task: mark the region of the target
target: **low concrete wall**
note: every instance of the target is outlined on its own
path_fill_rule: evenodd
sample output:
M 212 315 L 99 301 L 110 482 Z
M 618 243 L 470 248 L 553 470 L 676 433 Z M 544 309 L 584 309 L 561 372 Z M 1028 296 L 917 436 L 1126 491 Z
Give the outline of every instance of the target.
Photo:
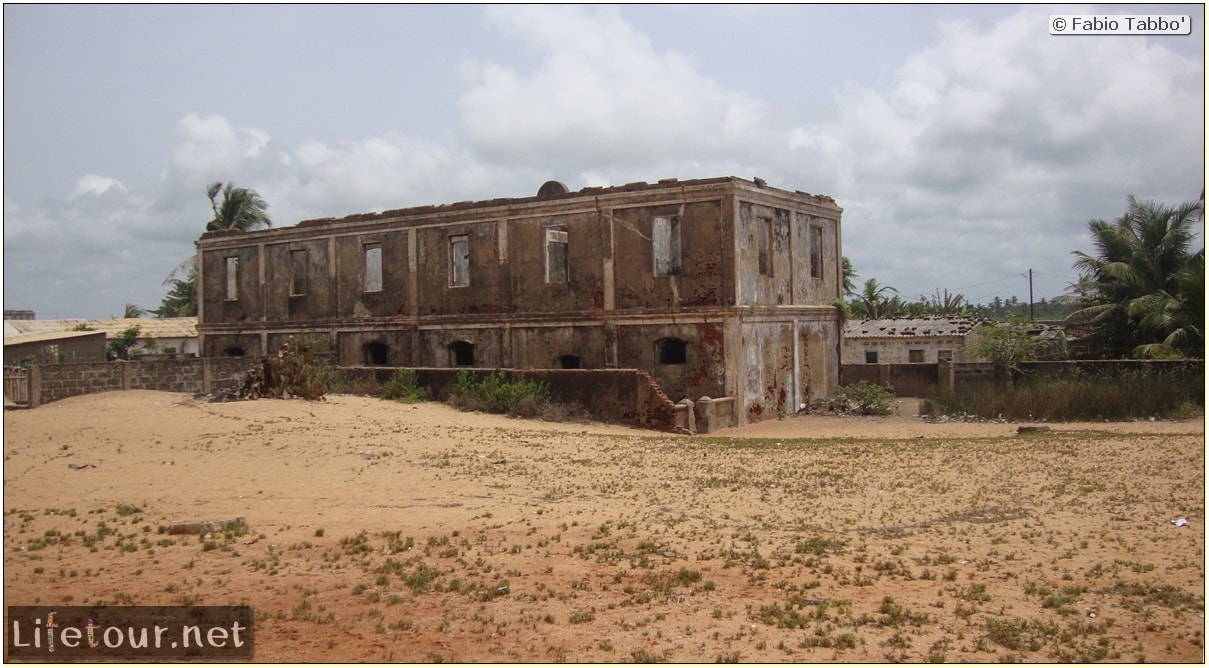
M 461 372 L 465 371 L 480 377 L 499 372 L 511 380 L 529 379 L 546 384 L 557 402 L 573 405 L 597 420 L 665 431 L 677 431 L 676 406 L 660 389 L 647 373 L 630 369 L 537 369 L 533 370 L 466 368 L 415 368 L 418 382 L 433 400 L 444 401 L 448 399 Z M 372 392 L 396 375 L 398 367 L 343 367 L 349 386 Z
M 182 359 L 122 361 L 70 364 L 32 365 L 27 372 L 29 408 L 73 396 L 117 390 L 146 389 L 172 392 L 209 393 L 238 386 L 246 370 L 255 362 L 255 358 L 186 358 Z
M 849 385 L 864 381 L 881 386 L 889 385 L 894 388 L 896 396 L 905 397 L 922 397 L 931 393 L 939 386 L 938 364 L 862 364 L 842 365 L 841 370 L 841 385 Z
M 955 363 L 944 361 L 934 364 L 859 364 L 843 365 L 841 369 L 841 385 L 848 385 L 863 381 L 883 386 L 890 385 L 898 397 L 927 397 L 941 387 L 949 389 L 967 387 L 977 384 L 1006 383 L 1065 377 L 1091 377 L 1109 380 L 1126 379 L 1129 374 L 1171 374 L 1182 382 L 1189 383 L 1201 388 L 1196 396 L 1203 396 L 1204 378 L 1204 360 L 1121 360 L 1079 361 L 1037 361 L 1020 363 L 1010 376 L 987 362 L 963 362 Z

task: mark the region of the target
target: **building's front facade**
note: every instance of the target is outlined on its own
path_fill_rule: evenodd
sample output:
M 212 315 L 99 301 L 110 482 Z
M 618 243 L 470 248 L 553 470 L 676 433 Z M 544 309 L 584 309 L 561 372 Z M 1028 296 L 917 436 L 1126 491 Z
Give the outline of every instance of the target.
M 928 316 L 913 318 L 892 318 L 851 321 L 845 327 L 843 346 L 843 364 L 935 364 L 943 359 L 956 363 L 981 360 L 971 358 L 966 349 L 973 344 L 982 319 L 974 316 Z
M 199 334 L 203 356 L 273 354 L 290 335 L 305 334 L 325 341 L 340 365 L 461 366 L 512 368 L 635 368 L 649 372 L 671 399 L 734 396 L 738 424 L 798 409 L 815 397 L 830 396 L 838 379 L 841 328 L 838 310 L 832 304 L 841 294 L 840 208 L 828 197 L 767 187 L 763 182 L 725 177 L 687 181 L 669 180 L 571 192 L 551 181 L 535 197 L 459 203 L 301 222 L 297 226 L 253 232 L 209 232 L 199 240 Z

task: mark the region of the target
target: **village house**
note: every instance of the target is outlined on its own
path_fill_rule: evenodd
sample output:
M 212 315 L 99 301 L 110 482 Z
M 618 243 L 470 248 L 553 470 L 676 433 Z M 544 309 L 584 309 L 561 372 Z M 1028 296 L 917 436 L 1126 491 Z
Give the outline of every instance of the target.
M 429 206 L 300 222 L 296 225 L 253 232 L 208 232 L 197 241 L 200 291 L 198 333 L 202 356 L 274 354 L 289 336 L 306 335 L 326 346 L 342 366 L 469 367 L 533 369 L 637 369 L 649 373 L 672 400 L 733 397 L 737 425 L 801 409 L 814 398 L 830 396 L 839 379 L 841 315 L 833 304 L 841 295 L 841 210 L 830 197 L 769 187 L 760 179 L 720 178 L 584 188 L 573 193 L 557 181 L 544 184 L 536 196 Z
M 956 363 L 982 360 L 970 357 L 964 349 L 973 343 L 983 319 L 975 316 L 927 316 L 914 318 L 891 318 L 851 321 L 845 324 L 843 348 L 843 364 L 903 364 L 920 363 L 935 364 L 944 359 Z

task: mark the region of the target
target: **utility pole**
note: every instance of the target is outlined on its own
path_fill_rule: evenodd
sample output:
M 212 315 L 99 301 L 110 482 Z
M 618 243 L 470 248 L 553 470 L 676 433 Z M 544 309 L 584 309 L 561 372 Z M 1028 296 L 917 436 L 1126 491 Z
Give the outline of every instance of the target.
M 1033 271 L 1030 267 L 1028 271 L 1029 289 L 1029 302 L 1030 322 L 1035 320 L 1034 316 L 1033 297 Z

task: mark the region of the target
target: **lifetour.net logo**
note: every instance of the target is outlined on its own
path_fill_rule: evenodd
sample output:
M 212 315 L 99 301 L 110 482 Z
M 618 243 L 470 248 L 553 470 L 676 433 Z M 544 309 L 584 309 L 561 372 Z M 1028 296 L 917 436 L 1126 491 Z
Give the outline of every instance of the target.
M 249 606 L 11 606 L 6 609 L 5 642 L 6 658 L 30 661 L 83 661 L 88 662 L 119 661 L 142 662 L 157 660 L 251 660 L 253 644 L 253 613 Z

